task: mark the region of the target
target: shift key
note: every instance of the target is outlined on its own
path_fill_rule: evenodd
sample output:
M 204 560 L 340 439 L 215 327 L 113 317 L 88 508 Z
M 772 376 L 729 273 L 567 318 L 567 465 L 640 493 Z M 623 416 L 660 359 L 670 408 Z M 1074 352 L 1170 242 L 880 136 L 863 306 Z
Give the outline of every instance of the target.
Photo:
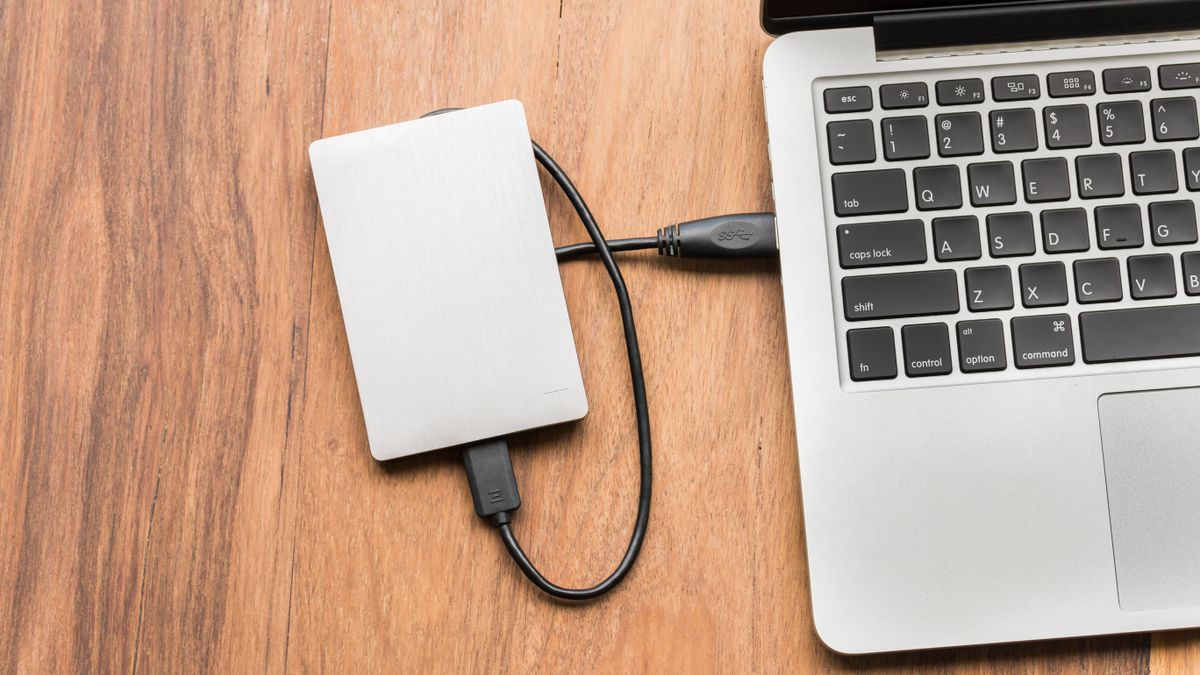
M 908 210 L 908 197 L 905 173 L 902 169 L 883 170 L 840 173 L 833 175 L 832 180 L 836 215 L 841 216 L 868 215 L 903 212 Z
M 846 277 L 842 281 L 845 318 L 850 321 L 958 313 L 960 306 L 956 271 L 950 270 L 938 270 L 895 274 L 870 275 Z

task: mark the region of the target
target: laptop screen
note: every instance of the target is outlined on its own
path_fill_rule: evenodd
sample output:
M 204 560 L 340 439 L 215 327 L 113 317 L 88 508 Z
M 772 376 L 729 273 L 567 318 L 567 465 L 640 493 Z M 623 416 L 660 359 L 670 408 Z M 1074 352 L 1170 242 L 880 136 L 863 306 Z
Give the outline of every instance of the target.
M 870 24 L 871 17 L 879 14 L 936 8 L 961 8 L 971 6 L 1003 6 L 1023 4 L 1040 4 L 1057 0 L 763 0 L 763 21 L 769 27 L 780 22 L 790 22 L 795 27 L 801 26 L 819 28 Z

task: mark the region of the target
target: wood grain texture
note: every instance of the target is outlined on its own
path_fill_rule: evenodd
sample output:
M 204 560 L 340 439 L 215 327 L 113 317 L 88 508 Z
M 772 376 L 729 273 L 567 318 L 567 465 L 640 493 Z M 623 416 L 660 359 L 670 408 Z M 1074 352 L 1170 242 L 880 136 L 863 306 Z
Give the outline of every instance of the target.
M 588 606 L 570 606 L 544 599 L 516 572 L 493 533 L 474 517 L 458 460 L 450 451 L 379 465 L 370 458 L 305 152 L 312 139 L 415 117 L 433 108 L 517 98 L 525 103 L 532 132 L 576 179 L 609 237 L 643 235 L 661 224 L 723 212 L 771 208 L 760 86 L 760 60 L 769 40 L 757 27 L 757 0 L 554 0 L 115 2 L 102 6 L 0 1 L 0 427 L 0 672 L 390 672 L 661 671 L 1116 672 L 1193 673 L 1200 658 L 1197 633 L 1120 637 L 864 658 L 840 657 L 819 646 L 810 619 L 781 297 L 774 265 L 668 264 L 637 254 L 623 259 L 645 355 L 654 430 L 656 483 L 650 534 L 639 565 L 616 594 Z M 598 265 L 576 261 L 562 271 L 592 411 L 583 423 L 520 436 L 513 449 L 525 502 L 515 527 L 533 559 L 557 582 L 584 585 L 607 573 L 626 545 L 637 491 L 635 433 L 618 317 L 607 279 Z M 555 241 L 579 241 L 582 230 L 565 201 L 546 184 Z

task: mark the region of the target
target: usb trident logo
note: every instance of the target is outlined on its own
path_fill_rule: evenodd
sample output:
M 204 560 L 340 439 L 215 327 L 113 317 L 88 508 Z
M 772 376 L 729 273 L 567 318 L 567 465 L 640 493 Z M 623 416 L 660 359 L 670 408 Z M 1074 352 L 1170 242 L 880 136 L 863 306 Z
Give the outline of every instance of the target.
M 741 228 L 734 230 L 730 230 L 720 231 L 717 236 L 717 241 L 731 241 L 735 239 L 739 239 L 743 241 L 748 241 L 752 239 L 753 234 Z

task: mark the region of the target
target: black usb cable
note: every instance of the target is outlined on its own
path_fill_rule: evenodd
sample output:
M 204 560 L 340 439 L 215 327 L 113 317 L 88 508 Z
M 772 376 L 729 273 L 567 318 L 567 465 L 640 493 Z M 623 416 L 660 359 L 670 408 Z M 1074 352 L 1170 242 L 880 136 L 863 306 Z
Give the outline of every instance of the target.
M 594 254 L 599 256 L 611 279 L 618 300 L 629 363 L 638 435 L 640 483 L 637 514 L 629 545 L 619 564 L 607 578 L 592 587 L 580 589 L 565 588 L 552 583 L 539 572 L 522 549 L 512 530 L 512 513 L 520 507 L 520 498 L 506 440 L 494 439 L 464 447 L 463 458 L 476 513 L 496 526 L 509 553 L 526 577 L 546 594 L 566 600 L 591 600 L 618 586 L 632 568 L 644 543 L 650 512 L 652 485 L 652 454 L 650 421 L 639 346 L 628 291 L 612 253 L 656 248 L 661 255 L 674 257 L 733 258 L 767 257 L 778 254 L 774 214 L 765 213 L 724 216 L 683 223 L 660 229 L 657 236 L 609 241 L 605 239 L 593 215 L 575 186 L 557 162 L 535 142 L 533 148 L 535 158 L 560 187 L 575 209 L 592 241 L 556 248 L 556 254 L 560 262 Z

